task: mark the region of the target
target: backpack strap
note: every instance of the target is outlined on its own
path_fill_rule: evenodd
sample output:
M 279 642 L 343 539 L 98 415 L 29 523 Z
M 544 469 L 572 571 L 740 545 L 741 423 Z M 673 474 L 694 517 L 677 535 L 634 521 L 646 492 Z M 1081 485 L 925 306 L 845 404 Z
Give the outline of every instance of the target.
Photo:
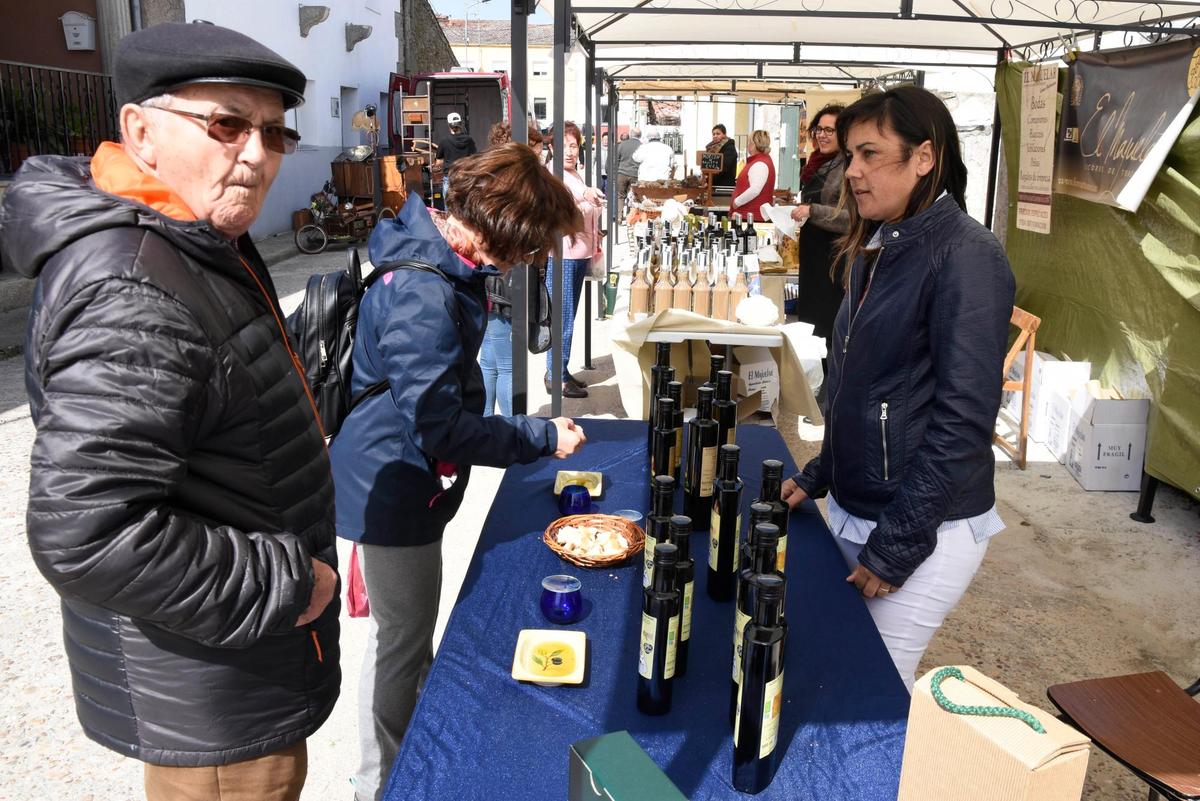
M 435 266 L 419 260 L 401 260 L 379 266 L 363 280 L 361 287 L 363 294 L 374 283 L 385 274 L 401 269 L 407 269 L 436 274 L 452 286 L 451 281 L 442 270 Z M 368 399 L 385 391 L 389 385 L 389 381 L 385 379 L 365 388 L 351 398 L 347 416 L 359 405 Z

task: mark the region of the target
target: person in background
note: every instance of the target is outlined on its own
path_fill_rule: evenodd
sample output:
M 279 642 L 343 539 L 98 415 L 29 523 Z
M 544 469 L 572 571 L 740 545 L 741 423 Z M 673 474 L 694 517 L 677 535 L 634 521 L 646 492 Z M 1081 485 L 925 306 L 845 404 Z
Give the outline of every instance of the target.
M 511 130 L 511 126 L 505 123 L 495 123 L 489 130 L 487 142 L 489 148 L 512 141 Z
M 792 212 L 791 217 L 805 226 L 799 230 L 800 268 L 796 309 L 799 320 L 814 325 L 814 335 L 825 338 L 827 354 L 833 353 L 833 324 L 844 295 L 844 262 L 834 259 L 837 238 L 848 231 L 850 211 L 839 203 L 842 191 L 845 160 L 838 148 L 836 125 L 838 116 L 845 107 L 840 104 L 828 104 L 813 117 L 808 130 L 813 150 L 801 173 L 801 203 Z M 823 409 L 828 396 L 828 380 L 822 383 L 817 399 Z M 829 373 L 827 356 L 822 363 L 827 379 Z
M 484 281 L 548 250 L 556 237 L 581 230 L 583 223 L 571 193 L 540 164 L 529 148 L 510 142 L 454 164 L 447 216 L 435 222 L 417 193 L 410 194 L 398 217 L 378 223 L 369 241 L 370 260 L 380 270 L 405 259 L 423 262 L 429 269 L 395 269 L 381 276 L 362 298 L 353 350 L 353 395 L 386 381 L 386 390 L 367 397 L 349 413 L 331 447 L 339 536 L 360 543 L 371 621 L 360 687 L 359 711 L 360 767 L 354 784 L 357 801 L 379 799 L 432 659 L 432 636 L 439 606 L 442 533 L 463 499 L 473 464 L 499 467 L 574 454 L 585 441 L 583 429 L 568 418 L 483 416 L 485 393 L 477 357 L 485 335 L 486 305 Z
M 568 364 L 570 358 L 575 316 L 581 296 L 590 261 L 598 253 L 601 234 L 601 220 L 605 199 L 603 194 L 595 188 L 587 186 L 579 169 L 579 155 L 582 144 L 582 132 L 573 122 L 567 121 L 564 125 L 563 182 L 571 193 L 583 220 L 583 228 L 576 234 L 564 237 L 562 244 L 563 301 L 561 342 L 562 388 L 563 398 L 587 398 L 586 383 L 569 373 Z M 553 278 L 556 265 L 551 257 L 547 263 L 545 279 L 547 289 L 553 302 Z M 547 352 L 547 372 L 544 379 L 547 392 L 552 391 L 553 358 L 554 348 Z
M 821 453 L 781 488 L 789 507 L 828 493 L 828 522 L 851 573 L 847 578 L 861 592 L 901 678 L 911 691 L 918 664 L 931 638 L 966 590 L 982 561 L 990 537 L 1005 528 L 995 508 L 992 435 L 998 409 L 1015 282 L 1002 246 L 993 234 L 964 211 L 967 175 L 954 122 L 944 103 L 929 91 L 910 85 L 867 95 L 842 111 L 837 120 L 838 149 L 849 159 L 843 176 L 850 222 L 838 254 L 849 257 L 848 293 L 835 322 L 834 351 L 830 356 L 830 402 Z
M 718 124 L 712 128 L 712 139 L 706 146 L 707 151 L 713 153 L 721 153 L 723 157 L 722 171 L 713 175 L 713 185 L 721 187 L 734 187 L 737 171 L 737 155 L 736 144 L 727 134 L 726 125 Z
M 149 801 L 233 798 L 296 801 L 308 773 L 306 741 L 329 716 L 340 691 L 339 638 L 333 485 L 321 425 L 300 363 L 289 344 L 274 283 L 248 234 L 285 157 L 301 138 L 285 125 L 285 110 L 302 104 L 307 78 L 284 58 L 241 33 L 214 25 L 165 23 L 130 33 L 116 47 L 114 77 L 121 142 L 103 142 L 91 158 L 41 157 L 27 159 L 4 197 L 0 228 L 5 263 L 37 281 L 25 345 L 26 384 L 35 434 L 31 462 L 26 534 L 36 565 L 61 596 L 63 631 L 77 714 L 87 737 L 144 765 L 144 790 Z
M 616 211 L 618 218 L 624 217 L 622 208 L 626 202 L 632 184 L 638 179 L 639 167 L 633 156 L 642 145 L 640 128 L 633 127 L 628 134 L 621 134 L 621 140 L 617 147 L 617 201 L 618 207 Z
M 462 123 L 462 116 L 456 112 L 452 112 L 447 115 L 447 123 L 449 127 L 449 134 L 439 141 L 435 153 L 434 167 L 440 169 L 442 173 L 442 190 L 443 204 L 448 194 L 449 180 L 449 171 L 452 165 L 460 159 L 475 154 L 478 150 L 476 144 L 472 137 L 466 133 Z
M 644 182 L 670 180 L 673 176 L 675 167 L 675 154 L 672 148 L 663 142 L 661 132 L 652 129 L 648 134 L 648 141 L 640 146 L 630 158 L 638 165 L 637 182 Z
M 775 187 L 775 167 L 770 156 L 771 142 L 769 133 L 764 130 L 755 130 L 751 136 L 751 144 L 746 165 L 736 180 L 730 208 L 730 213 L 753 214 L 755 221 L 762 221 L 765 216 L 761 210 L 762 204 L 771 204 Z

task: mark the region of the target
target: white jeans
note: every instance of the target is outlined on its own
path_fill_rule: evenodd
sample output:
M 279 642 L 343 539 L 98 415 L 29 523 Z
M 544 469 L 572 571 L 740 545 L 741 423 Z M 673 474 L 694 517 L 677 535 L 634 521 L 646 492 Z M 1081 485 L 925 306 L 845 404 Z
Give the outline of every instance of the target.
M 901 588 L 881 598 L 864 599 L 899 674 L 910 692 L 915 681 L 915 672 L 930 641 L 948 614 L 954 609 L 972 580 L 986 553 L 988 540 L 977 543 L 968 527 L 962 526 L 949 531 L 939 532 L 936 549 L 917 569 Z M 850 570 L 859 564 L 857 558 L 863 546 L 840 537 L 833 536 Z

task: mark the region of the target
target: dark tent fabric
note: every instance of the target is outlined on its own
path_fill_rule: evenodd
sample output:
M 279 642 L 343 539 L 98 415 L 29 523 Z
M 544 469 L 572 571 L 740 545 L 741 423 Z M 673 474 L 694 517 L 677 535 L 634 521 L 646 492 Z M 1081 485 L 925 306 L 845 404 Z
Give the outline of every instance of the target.
M 1008 222 L 1006 247 L 1018 284 L 1016 304 L 1043 318 L 1037 337 L 1039 350 L 1092 362 L 1092 377 L 1130 397 L 1152 398 L 1146 457 L 1146 472 L 1200 498 L 1200 115 L 1193 114 L 1156 177 L 1136 214 L 1060 194 L 1053 194 L 1051 232 L 1048 236 L 1015 228 L 1022 70 L 1029 64 L 1011 63 L 998 67 L 996 84 L 1008 178 Z M 1060 70 L 1059 109 L 1066 70 Z

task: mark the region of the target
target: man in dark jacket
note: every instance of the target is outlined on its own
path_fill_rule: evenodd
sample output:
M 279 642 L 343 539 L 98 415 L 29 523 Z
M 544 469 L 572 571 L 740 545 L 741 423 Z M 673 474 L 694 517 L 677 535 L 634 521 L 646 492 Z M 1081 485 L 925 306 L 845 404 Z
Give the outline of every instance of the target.
M 448 171 L 455 161 L 470 155 L 474 155 L 477 151 L 477 147 L 472 137 L 463 128 L 461 115 L 456 112 L 451 112 L 447 117 L 447 121 L 450 131 L 449 135 L 439 141 L 435 154 L 435 166 L 441 169 L 442 175 L 442 195 L 444 204 L 448 191 Z
M 305 742 L 330 714 L 339 690 L 337 581 L 331 473 L 313 401 L 284 333 L 278 299 L 266 268 L 247 235 L 282 161 L 300 137 L 284 125 L 284 110 L 302 103 L 306 77 L 280 56 L 235 31 L 204 24 L 165 24 L 131 34 L 118 45 L 115 70 L 122 143 L 103 143 L 92 159 L 51 157 L 28 159 L 4 198 L 0 226 L 5 262 L 37 281 L 25 348 L 27 388 L 35 427 L 27 528 L 35 563 L 62 597 L 63 628 L 79 719 L 88 737 L 145 765 L 145 789 L 151 801 L 227 797 L 298 799 L 307 768 Z

